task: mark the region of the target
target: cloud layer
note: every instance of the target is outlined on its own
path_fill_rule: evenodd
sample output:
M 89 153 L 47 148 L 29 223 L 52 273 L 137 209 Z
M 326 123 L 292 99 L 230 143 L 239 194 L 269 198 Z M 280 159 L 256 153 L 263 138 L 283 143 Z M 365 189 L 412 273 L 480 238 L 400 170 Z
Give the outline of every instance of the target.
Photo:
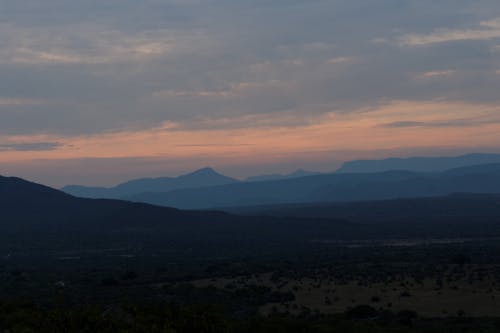
M 135 133 L 147 133 L 155 138 L 169 132 L 169 152 L 181 159 L 211 148 L 213 158 L 222 151 L 248 153 L 266 146 L 258 135 L 265 133 L 267 141 L 285 140 L 277 136 L 284 131 L 297 131 L 294 138 L 285 137 L 305 151 L 341 149 L 339 141 L 351 150 L 388 149 L 386 144 L 361 146 L 355 138 L 368 122 L 402 146 L 413 147 L 406 135 L 392 130 L 459 128 L 478 131 L 495 115 L 500 99 L 500 2 L 493 0 L 446 0 L 442 1 L 384 0 L 353 1 L 349 0 L 278 0 L 274 1 L 194 0 L 108 0 L 104 1 L 36 0 L 14 1 L 0 0 L 0 149 L 12 159 L 27 160 L 19 155 L 28 150 L 36 152 L 31 158 L 119 158 L 160 155 L 165 144 L 155 149 L 130 149 L 135 145 L 124 138 L 120 146 L 106 140 Z M 329 126 L 344 117 L 352 117 L 350 135 L 338 133 L 329 146 L 310 139 L 308 128 Z M 431 118 L 426 108 L 425 117 L 420 112 L 428 104 L 439 105 Z M 228 139 L 232 133 L 255 141 Z M 393 110 L 394 105 L 411 105 L 413 109 Z M 454 114 L 442 105 L 455 106 L 461 114 Z M 209 131 L 219 136 L 206 143 Z M 484 139 L 476 144 L 489 146 Z M 176 155 L 181 147 L 186 154 Z

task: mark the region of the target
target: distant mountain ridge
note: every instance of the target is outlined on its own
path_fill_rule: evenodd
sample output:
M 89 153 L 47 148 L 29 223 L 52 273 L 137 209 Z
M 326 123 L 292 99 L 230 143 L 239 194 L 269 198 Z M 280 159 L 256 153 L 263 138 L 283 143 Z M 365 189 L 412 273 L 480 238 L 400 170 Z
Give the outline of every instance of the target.
M 257 176 L 253 176 L 246 178 L 246 181 L 250 182 L 265 181 L 276 180 L 287 179 L 305 177 L 310 176 L 319 175 L 322 173 L 310 171 L 299 169 L 289 174 L 270 174 Z
M 405 170 L 419 172 L 439 172 L 455 168 L 466 167 L 476 165 L 500 163 L 500 154 L 484 154 L 476 153 L 474 154 L 468 154 L 460 156 L 446 157 L 420 157 L 398 158 L 391 158 L 376 160 L 357 160 L 346 162 L 335 172 L 339 173 L 371 173 L 398 170 Z
M 443 196 L 458 192 L 479 193 L 500 193 L 500 163 L 451 169 L 441 172 L 416 172 L 401 170 L 372 173 L 335 173 L 281 180 L 254 182 L 246 182 L 195 189 L 187 189 L 177 190 L 165 193 L 146 193 L 138 194 L 125 198 L 129 200 L 186 209 L 205 209 L 223 207 L 318 202 L 347 202 L 369 200 L 380 200 L 402 198 Z
M 144 178 L 128 181 L 111 188 L 99 187 L 90 187 L 75 185 L 64 186 L 62 190 L 67 193 L 75 196 L 87 198 L 109 198 L 116 199 L 144 192 L 166 192 L 179 189 L 205 187 L 210 186 L 225 185 L 239 182 L 238 180 L 225 176 L 208 167 L 197 170 L 191 173 L 175 177 Z
M 469 154 L 456 157 L 417 157 L 405 159 L 387 159 L 383 160 L 346 162 L 338 171 L 328 174 L 316 173 L 299 169 L 294 173 L 282 175 L 267 175 L 250 177 L 243 181 L 224 176 L 210 168 L 204 168 L 188 174 L 177 177 L 148 178 L 132 180 L 110 188 L 77 186 L 67 186 L 63 188 L 64 192 L 80 197 L 122 199 L 184 209 L 209 209 L 220 207 L 306 202 L 371 200 L 446 195 L 454 192 L 489 193 L 500 193 L 500 163 L 481 163 L 479 162 L 500 160 L 500 154 Z M 377 171 L 367 172 L 372 169 Z

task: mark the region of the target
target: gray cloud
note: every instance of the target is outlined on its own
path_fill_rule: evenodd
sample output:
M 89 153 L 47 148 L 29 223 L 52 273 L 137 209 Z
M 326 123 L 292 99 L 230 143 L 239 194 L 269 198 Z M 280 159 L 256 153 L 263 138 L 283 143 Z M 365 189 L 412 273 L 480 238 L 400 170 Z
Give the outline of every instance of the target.
M 381 127 L 392 128 L 420 127 L 475 127 L 481 125 L 491 124 L 496 123 L 500 123 L 500 119 L 478 119 L 456 119 L 444 121 L 401 121 L 391 122 L 386 124 L 382 124 Z
M 199 144 L 180 144 L 175 146 L 178 147 L 235 147 L 252 146 L 252 144 L 209 144 L 205 144 L 201 143 Z
M 149 127 L 164 121 L 177 121 L 192 129 L 210 126 L 216 119 L 282 112 L 294 114 L 300 122 L 308 115 L 334 111 L 343 112 L 395 99 L 414 100 L 445 99 L 471 102 L 498 103 L 500 86 L 497 19 L 500 15 L 500 2 L 492 0 L 449 0 L 439 1 L 385 0 L 351 1 L 297 0 L 258 1 L 210 0 L 206 1 L 110 0 L 103 1 L 37 0 L 16 1 L 0 0 L 0 134 L 48 133 L 88 134 L 129 127 Z M 439 75 L 425 77 L 424 73 L 442 73 L 453 70 L 453 75 Z
M 0 152 L 3 151 L 49 151 L 54 150 L 62 146 L 62 143 L 52 142 L 38 142 L 36 143 L 10 143 L 4 144 L 0 143 Z

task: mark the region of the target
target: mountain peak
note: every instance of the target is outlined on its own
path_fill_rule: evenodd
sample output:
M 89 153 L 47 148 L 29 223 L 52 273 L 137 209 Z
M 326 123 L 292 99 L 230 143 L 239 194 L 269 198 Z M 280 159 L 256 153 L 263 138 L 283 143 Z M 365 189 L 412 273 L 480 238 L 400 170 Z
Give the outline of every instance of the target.
M 93 198 L 127 198 L 132 195 L 149 192 L 167 192 L 180 189 L 193 188 L 198 188 L 202 187 L 224 185 L 238 182 L 238 180 L 222 175 L 210 167 L 205 167 L 192 172 L 175 177 L 145 178 L 131 180 L 111 188 L 90 187 L 78 186 L 70 186 L 63 189 L 68 193 L 77 196 Z
M 199 169 L 191 173 L 191 175 L 218 175 L 220 174 L 213 169 L 214 168 L 209 167 L 205 167 L 200 169 Z
M 216 172 L 212 167 L 205 167 L 200 169 L 197 171 L 212 172 L 216 173 Z

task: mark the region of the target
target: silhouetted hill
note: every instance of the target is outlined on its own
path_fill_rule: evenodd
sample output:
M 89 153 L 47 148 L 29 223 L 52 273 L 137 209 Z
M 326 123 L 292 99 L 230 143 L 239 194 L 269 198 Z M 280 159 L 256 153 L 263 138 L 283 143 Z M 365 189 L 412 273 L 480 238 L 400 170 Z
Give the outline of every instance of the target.
M 115 248 L 130 249 L 142 249 L 149 252 L 165 251 L 175 256 L 190 258 L 194 256 L 216 256 L 261 255 L 271 252 L 293 251 L 299 247 L 307 248 L 319 241 L 359 239 L 380 239 L 418 237 L 485 237 L 500 235 L 500 197 L 491 195 L 456 195 L 443 198 L 405 199 L 390 201 L 343 204 L 322 204 L 272 207 L 263 209 L 235 209 L 234 212 L 256 214 L 261 216 L 240 216 L 214 211 L 185 211 L 117 200 L 76 198 L 56 190 L 17 178 L 0 177 L 0 250 L 11 252 L 65 251 L 69 249 L 84 251 Z M 393 174 L 381 174 L 379 178 L 404 178 L 406 173 Z M 307 177 L 293 181 L 303 181 Z
M 233 251 L 244 252 L 274 242 L 291 242 L 304 237 L 303 229 L 310 221 L 286 221 L 282 219 L 237 216 L 215 211 L 183 211 L 176 209 L 110 199 L 90 199 L 74 197 L 54 189 L 17 178 L 0 177 L 0 249 L 8 251 L 36 248 L 42 250 L 49 250 L 73 248 L 89 249 L 100 248 L 145 248 L 183 252 L 188 248 L 198 253 L 210 250 L 223 253 L 229 248 Z M 338 221 L 319 222 L 305 237 L 313 237 L 325 233 L 324 228 L 331 229 Z
M 28 226 L 41 227 L 56 226 L 64 228 L 68 227 L 72 228 L 76 226 L 81 229 L 97 226 L 104 228 L 117 225 L 124 226 L 132 224 L 165 223 L 173 221 L 178 222 L 197 220 L 199 216 L 210 217 L 212 213 L 217 217 L 226 215 L 221 213 L 197 212 L 183 212 L 175 208 L 158 207 L 146 204 L 107 199 L 87 199 L 75 197 L 58 190 L 18 178 L 0 176 L 0 211 L 2 218 L 2 227 L 24 228 Z
M 399 158 L 391 158 L 379 160 L 358 160 L 346 162 L 335 172 L 342 173 L 368 173 L 381 172 L 393 170 L 405 170 L 419 172 L 441 172 L 449 169 L 484 164 L 500 163 L 500 154 L 468 154 L 463 156 L 451 157 L 421 157 Z
M 0 211 L 2 218 L 2 224 L 6 223 L 5 218 L 10 217 L 32 216 L 36 217 L 41 213 L 54 209 L 58 210 L 62 207 L 68 207 L 66 206 L 75 200 L 72 196 L 45 186 L 29 182 L 19 178 L 11 177 L 4 177 L 0 176 Z
M 322 174 L 318 172 L 314 172 L 301 169 L 299 169 L 294 172 L 289 174 L 273 174 L 256 176 L 252 176 L 247 178 L 246 181 L 250 182 L 263 181 L 278 180 L 304 177 L 317 175 Z
M 190 189 L 178 190 L 167 193 L 145 193 L 128 197 L 132 201 L 142 202 L 188 209 L 203 209 L 217 207 L 244 206 L 286 203 L 348 201 L 374 200 L 448 195 L 457 192 L 486 193 L 500 193 L 500 164 L 490 164 L 449 170 L 444 172 L 434 173 L 422 173 L 407 171 L 392 171 L 377 173 L 337 173 L 283 180 L 242 183 L 196 189 Z
M 90 198 L 113 198 L 117 199 L 123 197 L 143 192 L 166 192 L 178 189 L 189 188 L 194 188 L 210 186 L 223 185 L 238 182 L 238 180 L 222 175 L 210 168 L 204 168 L 194 172 L 176 177 L 146 178 L 133 180 L 123 183 L 111 188 L 95 187 L 90 187 L 74 185 L 65 186 L 62 190 L 65 192 L 76 196 Z

